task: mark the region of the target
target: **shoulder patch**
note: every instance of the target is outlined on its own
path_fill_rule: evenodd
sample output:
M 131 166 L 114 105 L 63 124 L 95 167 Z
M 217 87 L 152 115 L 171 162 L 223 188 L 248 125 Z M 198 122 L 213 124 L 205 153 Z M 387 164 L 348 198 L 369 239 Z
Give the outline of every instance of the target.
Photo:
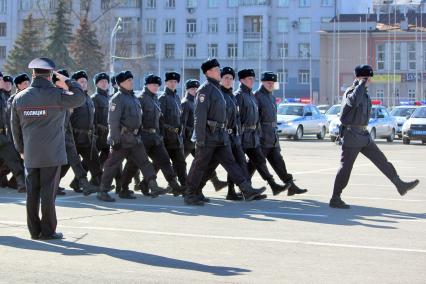
M 200 103 L 203 103 L 205 100 L 205 94 L 199 94 L 199 99 Z
M 115 103 L 111 103 L 110 106 L 109 110 L 113 112 L 114 112 L 116 108 L 116 104 Z

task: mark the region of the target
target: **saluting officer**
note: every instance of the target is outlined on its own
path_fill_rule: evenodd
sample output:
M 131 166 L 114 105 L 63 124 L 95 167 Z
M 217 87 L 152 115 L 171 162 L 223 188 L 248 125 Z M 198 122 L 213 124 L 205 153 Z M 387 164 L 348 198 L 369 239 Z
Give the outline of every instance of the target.
M 370 97 L 368 93 L 367 87 L 374 75 L 372 68 L 368 65 L 360 65 L 355 68 L 354 73 L 356 78 L 352 86 L 347 89 L 343 96 L 340 120 L 342 124 L 341 130 L 342 144 L 341 165 L 339 169 L 335 180 L 333 194 L 329 204 L 331 208 L 349 209 L 350 207 L 341 198 L 342 191 L 347 186 L 354 163 L 359 153 L 361 153 L 373 162 L 386 176 L 396 187 L 400 195 L 403 196 L 410 190 L 417 186 L 419 182 L 417 179 L 410 182 L 405 182 L 401 180 L 392 164 L 387 159 L 383 153 L 372 139 L 367 129 L 372 107 Z
M 124 159 L 131 160 L 141 170 L 143 175 L 146 180 L 151 191 L 151 195 L 154 197 L 168 192 L 168 190 L 158 187 L 156 180 L 156 173 L 153 166 L 148 159 L 145 149 L 140 137 L 140 132 L 142 124 L 142 112 L 140 102 L 136 97 L 133 90 L 133 74 L 129 71 L 123 71 L 116 75 L 116 81 L 119 87 L 119 91 L 110 99 L 108 118 L 109 131 L 108 136 L 108 142 L 111 146 L 110 154 L 104 165 L 104 171 L 101 181 L 101 187 L 97 197 L 101 200 L 111 202 L 116 200 L 107 193 L 111 188 L 112 181 Z
M 51 83 L 52 72 L 55 68 L 53 61 L 47 58 L 37 58 L 30 62 L 28 68 L 33 69 L 33 80 L 30 87 L 16 95 L 12 104 L 12 114 L 11 121 L 12 131 L 15 147 L 24 160 L 26 171 L 27 201 L 26 203 L 28 228 L 33 239 L 59 239 L 64 236 L 56 231 L 57 222 L 55 208 L 55 194 L 58 187 L 61 165 L 67 164 L 65 145 L 64 121 L 67 109 L 77 107 L 83 104 L 85 100 L 83 91 L 78 83 L 60 74 L 56 73 L 62 89 L 57 88 Z M 40 199 L 42 218 L 39 217 Z
M 261 148 L 265 157 L 279 177 L 285 184 L 288 189 L 287 195 L 290 196 L 297 194 L 302 194 L 308 191 L 305 189 L 301 189 L 294 183 L 292 175 L 288 173 L 284 160 L 280 152 L 281 152 L 277 130 L 277 109 L 275 99 L 272 93 L 274 89 L 274 83 L 277 82 L 277 75 L 272 72 L 264 72 L 261 76 L 261 85 L 257 91 L 254 94 L 258 104 L 260 127 L 261 134 L 260 139 Z
M 206 76 L 207 80 L 198 90 L 195 105 L 194 136 L 196 143 L 196 148 L 195 157 L 189 171 L 188 177 L 187 190 L 185 196 L 185 202 L 190 205 L 203 205 L 205 198 L 202 193 L 200 187 L 204 175 L 213 157 L 217 158 L 228 173 L 234 183 L 238 185 L 246 200 L 252 200 L 259 196 L 266 188 L 254 189 L 244 175 L 242 170 L 233 157 L 228 134 L 225 129 L 226 125 L 226 102 L 220 88 L 219 84 L 221 77 L 219 62 L 215 59 L 211 59 L 204 62 L 201 67 L 202 71 Z

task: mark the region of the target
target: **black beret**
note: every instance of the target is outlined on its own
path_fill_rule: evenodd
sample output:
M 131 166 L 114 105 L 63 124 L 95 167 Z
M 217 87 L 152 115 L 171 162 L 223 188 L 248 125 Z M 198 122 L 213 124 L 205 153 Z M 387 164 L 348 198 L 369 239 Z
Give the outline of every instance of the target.
M 220 65 L 216 58 L 212 58 L 214 59 L 209 59 L 202 63 L 201 67 L 202 71 L 204 74 L 209 70 L 215 67 L 220 67 Z
M 50 59 L 48 58 L 36 58 L 31 61 L 28 66 L 29 69 L 39 69 L 50 70 L 54 70 L 56 67 L 55 63 Z
M 374 75 L 372 67 L 368 65 L 357 65 L 359 66 L 355 67 L 354 73 L 356 77 L 373 77 Z
M 88 80 L 88 76 L 86 72 L 87 71 L 81 70 L 80 71 L 76 71 L 76 72 L 72 74 L 71 78 L 77 81 L 78 79 L 85 78 L 87 80 Z
M 160 87 L 162 83 L 161 77 L 157 76 L 153 74 L 147 74 L 149 75 L 145 76 L 145 85 L 152 84 L 158 84 Z
M 175 81 L 180 82 L 180 74 L 176 72 L 166 72 L 165 75 L 165 82 L 166 82 L 170 80 L 177 80 Z
M 104 72 L 103 72 L 96 74 L 94 77 L 94 81 L 95 85 L 101 80 L 105 79 L 106 80 L 109 82 L 110 82 L 110 79 L 108 74 Z
M 3 79 L 4 82 L 9 82 L 13 84 L 13 77 L 9 76 L 4 76 Z
M 243 79 L 247 77 L 255 77 L 255 73 L 253 69 L 243 69 L 238 72 L 238 74 L 239 80 Z
M 17 75 L 14 79 L 14 83 L 17 87 L 17 85 L 22 83 L 26 81 L 30 81 L 30 80 L 29 76 L 25 73 L 24 73 Z
M 126 71 L 122 71 L 115 76 L 115 77 L 116 82 L 118 85 L 127 80 L 132 78 L 133 80 L 133 75 L 130 70 L 129 72 L 128 70 Z
M 223 77 L 223 76 L 228 74 L 232 76 L 235 80 L 235 72 L 233 68 L 229 67 L 223 67 L 221 70 L 221 77 Z
M 112 76 L 111 79 L 111 83 L 113 86 L 116 85 L 116 80 L 115 76 Z
M 193 79 L 190 79 L 186 81 L 185 85 L 186 89 L 195 88 L 199 88 L 200 84 L 201 83 L 197 80 Z
M 270 71 L 266 71 L 262 73 L 261 77 L 261 81 L 270 81 L 277 82 L 277 75 L 274 73 Z
M 65 69 L 61 69 L 56 72 L 65 76 L 68 77 L 69 77 L 69 74 L 67 70 Z M 52 77 L 52 82 L 55 83 L 56 83 L 57 80 L 58 82 L 58 79 L 54 73 Z

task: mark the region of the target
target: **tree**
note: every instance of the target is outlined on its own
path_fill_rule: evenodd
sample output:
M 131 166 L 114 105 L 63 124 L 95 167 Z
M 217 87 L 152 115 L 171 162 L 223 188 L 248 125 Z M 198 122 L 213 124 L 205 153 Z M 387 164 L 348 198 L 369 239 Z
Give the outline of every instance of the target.
M 76 69 L 85 69 L 89 76 L 93 76 L 96 72 L 104 71 L 104 65 L 103 58 L 104 56 L 101 51 L 101 47 L 97 38 L 95 31 L 86 17 L 80 20 L 80 24 L 75 33 L 73 37 L 72 41 L 70 45 L 70 51 L 73 57 Z
M 56 64 L 56 66 L 62 68 L 73 69 L 74 63 L 69 53 L 68 46 L 72 39 L 72 24 L 70 23 L 69 16 L 70 16 L 67 10 L 67 4 L 66 0 L 59 0 L 57 3 L 57 7 L 55 12 L 55 16 L 50 25 L 49 30 L 49 35 L 47 38 L 48 43 L 46 48 L 47 56 L 53 60 Z
M 28 72 L 28 63 L 33 59 L 42 56 L 43 45 L 42 44 L 42 39 L 40 31 L 36 24 L 31 12 L 24 21 L 23 29 L 21 33 L 16 40 L 13 48 L 10 52 L 7 58 L 7 62 L 5 67 L 6 71 L 12 74 L 16 74 L 24 72 Z

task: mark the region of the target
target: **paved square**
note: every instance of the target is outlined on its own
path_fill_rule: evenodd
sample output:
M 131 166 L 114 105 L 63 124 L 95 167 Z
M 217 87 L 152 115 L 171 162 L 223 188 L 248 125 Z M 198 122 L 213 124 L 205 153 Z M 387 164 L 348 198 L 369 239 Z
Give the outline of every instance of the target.
M 347 211 L 329 209 L 328 203 L 339 162 L 339 148 L 328 140 L 322 141 L 307 139 L 300 142 L 284 140 L 280 143 L 290 172 L 294 173 L 298 185 L 309 189 L 308 194 L 290 198 L 283 194 L 275 197 L 270 192 L 267 200 L 252 202 L 229 202 L 224 199 L 226 191 L 216 193 L 210 183 L 205 189 L 205 194 L 212 198 L 212 202 L 204 207 L 186 207 L 182 199 L 166 196 L 155 199 L 143 197 L 138 193 L 136 200 L 118 200 L 113 205 L 97 201 L 95 196 L 84 197 L 67 190 L 67 196 L 57 198 L 58 230 L 66 236 L 63 241 L 31 241 L 26 227 L 25 208 L 25 196 L 8 189 L 0 189 L 0 283 L 60 283 L 81 283 L 85 282 L 114 283 L 372 283 L 426 283 L 426 146 L 418 144 L 404 145 L 399 141 L 389 143 L 379 140 L 379 146 L 393 163 L 404 180 L 419 178 L 421 185 L 401 199 L 394 187 L 370 162 L 360 155 L 357 161 L 348 187 L 342 198 L 353 207 Z M 266 185 L 257 173 L 252 182 L 257 186 Z M 70 173 L 62 183 L 66 187 L 72 178 Z M 224 170 L 220 167 L 219 176 L 224 179 Z M 161 175 L 160 184 L 165 185 L 165 180 Z

